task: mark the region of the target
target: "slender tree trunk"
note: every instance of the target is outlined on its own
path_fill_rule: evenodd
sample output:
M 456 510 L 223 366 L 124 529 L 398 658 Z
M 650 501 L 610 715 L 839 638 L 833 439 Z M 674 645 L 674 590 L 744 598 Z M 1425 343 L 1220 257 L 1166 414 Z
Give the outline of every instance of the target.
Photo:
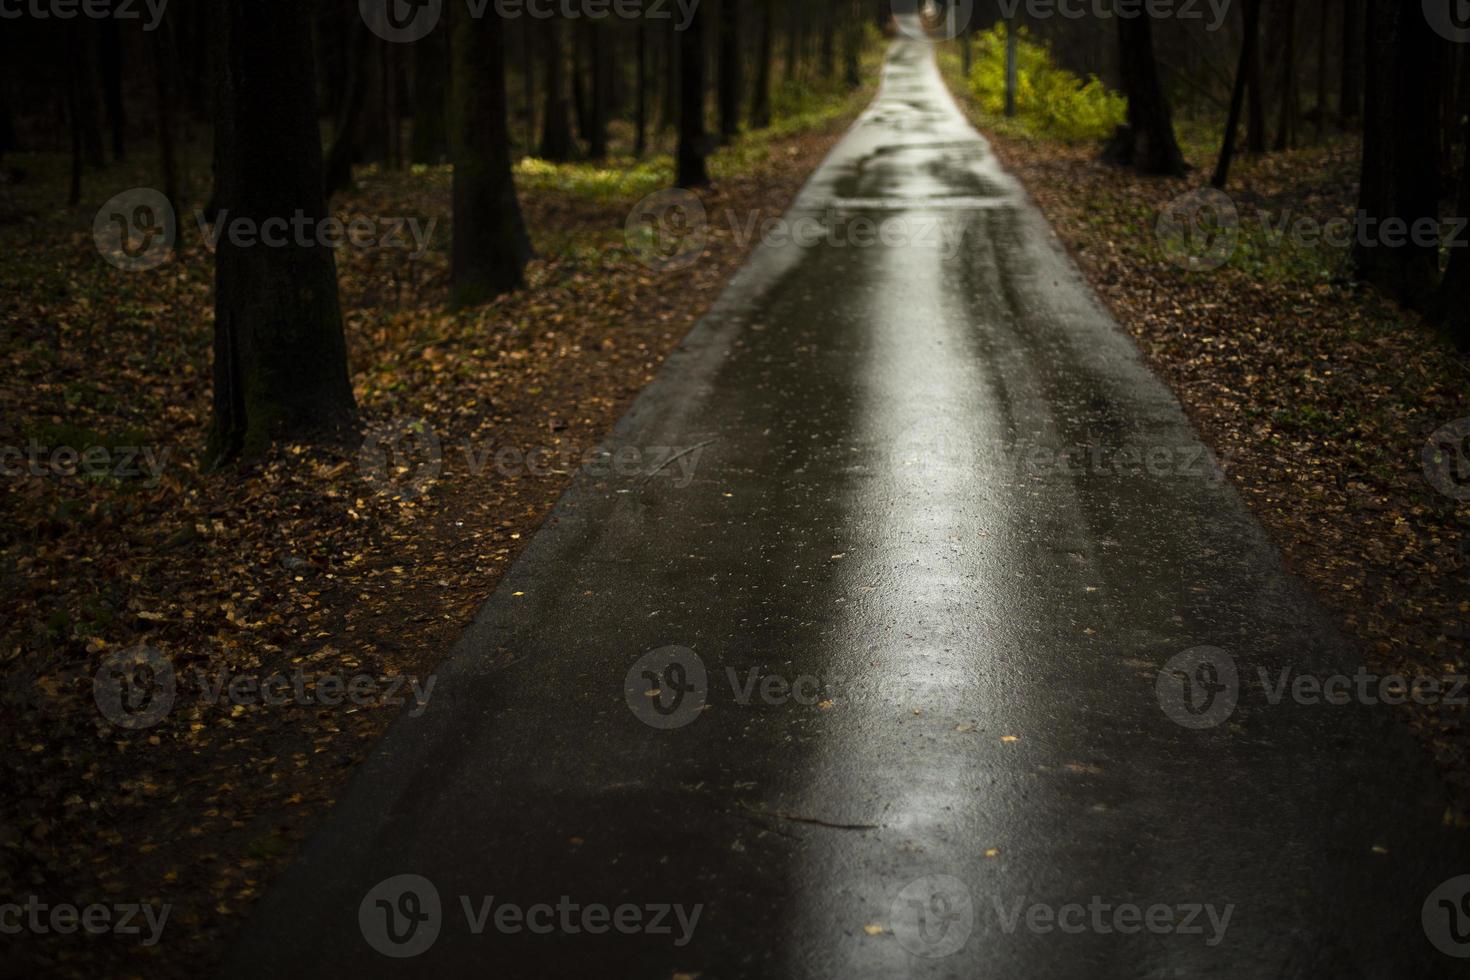
M 706 163 L 707 143 L 705 124 L 705 75 L 704 68 L 705 12 L 702 7 L 695 10 L 686 29 L 679 36 L 679 131 L 676 155 L 676 187 L 687 188 L 707 185 L 709 181 Z
M 1251 60 L 1248 70 L 1247 89 L 1247 124 L 1246 149 L 1248 153 L 1257 155 L 1266 153 L 1267 138 L 1265 88 L 1264 83 L 1263 54 L 1260 42 L 1258 25 L 1255 43 L 1255 55 Z
M 588 60 L 585 56 L 586 28 L 575 22 L 571 29 L 572 64 L 571 69 L 572 97 L 578 133 L 584 142 L 590 144 L 593 138 L 591 131 L 591 113 L 583 71 L 588 67 Z
M 521 52 L 521 73 L 523 81 L 523 107 L 525 130 L 524 153 L 529 156 L 534 154 L 537 143 L 536 96 L 535 88 L 534 21 L 528 20 L 522 21 Z
M 177 214 L 183 214 L 177 163 L 178 82 L 177 75 L 178 53 L 174 23 L 166 17 L 152 33 L 151 43 L 153 55 L 156 103 L 158 120 L 157 133 L 163 191 Z
M 216 260 L 216 309 L 214 351 L 214 412 L 208 457 L 217 463 L 239 454 L 254 455 L 279 440 L 348 438 L 355 425 L 355 405 L 349 378 L 333 251 L 317 242 L 296 241 L 289 233 L 282 248 L 246 243 L 227 233 L 220 236 Z M 222 221 L 245 219 L 261 230 L 267 221 L 293 222 L 300 215 L 315 228 L 326 216 L 311 37 L 311 8 L 297 0 L 216 0 L 214 32 L 219 43 L 216 134 L 217 192 Z
M 1281 152 L 1294 148 L 1296 141 L 1296 130 L 1299 113 L 1298 96 L 1298 83 L 1296 67 L 1296 0 L 1282 0 L 1281 13 L 1281 26 L 1283 41 L 1283 53 L 1280 84 L 1281 98 L 1275 150 Z
M 608 45 L 610 41 L 599 26 L 593 25 L 587 31 L 590 53 L 588 106 L 589 116 L 588 153 L 591 159 L 600 161 L 606 158 L 608 153 L 608 125 L 610 89 Z
M 97 100 L 97 79 L 95 61 L 98 46 L 95 34 L 97 27 L 95 22 L 85 21 L 78 27 L 73 48 L 72 72 L 76 75 L 78 87 L 77 107 L 80 121 L 84 160 L 87 166 L 99 169 L 105 166 L 105 161 Z
M 1442 324 L 1457 347 L 1463 351 L 1470 350 L 1470 229 L 1458 231 L 1459 239 L 1450 250 L 1450 263 L 1441 286 L 1437 304 Z M 1470 216 L 1470 123 L 1464 130 L 1465 144 L 1461 167 L 1459 197 L 1455 215 Z
M 756 62 L 756 75 L 750 110 L 750 126 L 755 129 L 764 129 L 770 125 L 772 116 L 771 101 L 771 77 L 774 52 L 775 16 L 773 4 L 775 0 L 759 0 L 760 30 Z
M 848 0 L 847 16 L 843 20 L 842 32 L 844 39 L 844 82 L 849 89 L 857 89 L 862 85 L 861 68 L 861 58 L 865 19 L 860 14 L 858 0 Z M 967 62 L 969 54 L 968 36 L 964 39 Z M 968 79 L 968 65 L 965 75 Z
M 739 135 L 741 92 L 742 88 L 739 3 L 735 0 L 722 0 L 720 7 L 719 58 L 718 67 L 718 99 L 720 134 L 723 142 L 733 141 Z
M 679 79 L 680 75 L 678 64 L 680 50 L 679 43 L 679 33 L 670 27 L 664 31 L 663 58 L 663 77 L 667 83 L 659 88 L 662 94 L 659 118 L 659 131 L 666 131 L 677 124 Z
M 823 80 L 829 80 L 836 76 L 836 63 L 835 40 L 837 30 L 837 8 L 838 0 L 823 0 L 823 29 L 820 44 L 820 73 Z
M 1343 34 L 1339 113 L 1340 122 L 1346 127 L 1361 115 L 1364 83 L 1363 66 L 1364 47 L 1363 28 L 1363 0 L 1344 0 L 1342 7 Z
M 110 17 L 100 23 L 101 35 L 100 61 L 104 102 L 109 129 L 112 156 L 115 161 L 123 161 L 126 157 L 125 132 L 126 128 L 126 118 L 122 87 L 123 81 L 123 50 L 118 20 Z
M 76 69 L 67 73 L 67 114 L 70 134 L 71 168 L 67 203 L 71 206 L 80 204 L 84 160 L 82 110 L 82 73 Z M 66 57 L 69 64 L 75 67 L 81 58 L 81 48 L 80 26 L 74 22 L 65 25 Z
M 647 57 L 647 26 L 640 20 L 636 25 L 637 36 L 636 51 L 635 122 L 635 137 L 634 156 L 641 159 L 647 151 L 647 78 L 648 74 Z
M 1252 65 L 1256 58 L 1259 35 L 1259 19 L 1261 0 L 1247 0 L 1243 15 L 1244 20 L 1242 49 L 1236 73 L 1220 156 L 1212 182 L 1213 187 L 1224 189 L 1227 183 L 1235 146 L 1237 130 L 1243 106 L 1245 92 Z
M 785 55 L 784 79 L 788 82 L 796 80 L 800 67 L 800 54 L 803 42 L 803 6 L 801 0 L 788 0 L 786 7 L 788 14 L 788 42 Z
M 516 193 L 511 166 L 503 42 L 504 19 L 494 16 L 475 18 L 460 10 L 453 11 L 450 126 L 453 162 L 453 235 L 451 269 L 452 300 L 456 306 L 476 305 L 522 285 L 524 265 L 531 255 L 530 245 Z
M 1169 105 L 1159 79 L 1153 45 L 1150 18 L 1146 16 L 1118 17 L 1120 62 L 1128 104 L 1128 122 L 1119 128 L 1105 153 L 1105 159 L 1155 175 L 1183 175 L 1187 169 L 1175 137 Z
M 414 72 L 414 115 L 410 148 L 410 160 L 416 164 L 438 165 L 448 159 L 448 134 L 446 109 L 449 85 L 448 72 L 448 48 L 445 31 L 436 30 L 413 44 Z
M 1315 127 L 1317 142 L 1324 140 L 1329 98 L 1329 37 L 1331 0 L 1319 0 L 1319 29 L 1317 39 L 1317 99 Z
M 1424 96 L 1437 90 L 1440 40 L 1418 9 L 1401 5 L 1398 0 L 1370 0 L 1367 22 L 1367 72 L 1362 175 L 1360 183 L 1359 224 L 1353 255 L 1357 275 L 1409 307 L 1423 308 L 1435 289 L 1439 272 L 1438 209 L 1438 115 L 1433 100 Z
M 546 71 L 544 93 L 543 127 L 539 155 L 548 161 L 563 162 L 571 159 L 574 154 L 570 115 L 566 86 L 564 53 L 561 42 L 562 24 L 558 18 L 552 17 L 545 22 L 546 50 Z
M 367 32 L 354 20 L 350 22 L 345 71 L 347 75 L 341 107 L 334 126 L 332 142 L 328 151 L 324 171 L 324 189 L 328 199 L 351 183 L 352 167 L 361 157 L 359 134 L 367 97 L 367 80 L 365 62 L 369 54 Z

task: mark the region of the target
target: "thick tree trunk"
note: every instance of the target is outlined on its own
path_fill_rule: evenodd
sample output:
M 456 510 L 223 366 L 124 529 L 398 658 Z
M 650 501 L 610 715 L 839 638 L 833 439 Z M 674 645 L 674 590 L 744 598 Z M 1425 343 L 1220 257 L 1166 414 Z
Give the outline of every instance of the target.
M 738 136 L 740 127 L 741 77 L 740 17 L 738 0 L 722 0 L 720 7 L 719 56 L 718 69 L 718 100 L 720 133 L 722 141 L 730 142 Z
M 1258 54 L 1260 0 L 1247 0 L 1243 15 L 1243 35 L 1242 48 L 1233 88 L 1218 165 L 1211 184 L 1218 189 L 1224 189 L 1227 183 L 1234 152 L 1238 126 L 1243 107 L 1245 91 L 1251 68 Z
M 1425 96 L 1437 91 L 1439 39 L 1417 8 L 1403 7 L 1398 0 L 1371 0 L 1368 13 L 1363 158 L 1359 206 L 1359 226 L 1352 257 L 1357 275 L 1409 307 L 1423 308 L 1435 289 L 1438 276 L 1438 117 L 1434 100 Z
M 516 194 L 511 166 L 503 42 L 504 19 L 492 15 L 475 19 L 456 9 L 453 16 L 450 123 L 453 163 L 453 236 L 451 266 L 451 297 L 457 307 L 479 304 L 522 285 L 524 265 L 532 252 Z
M 546 46 L 545 50 L 546 66 L 542 136 L 538 156 L 553 162 L 563 162 L 571 159 L 574 154 L 570 115 L 566 86 L 564 56 L 561 40 L 562 26 L 558 18 L 547 19 L 545 26 Z
M 707 185 L 709 181 L 706 163 L 707 143 L 705 124 L 705 79 L 704 36 L 705 12 L 701 7 L 693 13 L 687 28 L 679 36 L 679 130 L 676 157 L 676 186 L 686 188 Z
M 1363 0 L 1344 0 L 1342 7 L 1343 33 L 1339 117 L 1344 126 L 1356 121 L 1361 114 L 1364 83 L 1363 65 L 1364 41 L 1362 34 L 1364 18 L 1363 9 Z
M 448 157 L 447 101 L 448 97 L 448 48 L 445 31 L 436 30 L 413 45 L 414 71 L 413 83 L 414 115 L 409 158 L 413 163 L 435 165 L 443 163 Z
M 749 116 L 751 128 L 762 129 L 770 125 L 772 116 L 771 101 L 771 77 L 774 54 L 775 17 L 774 0 L 759 0 L 760 31 L 756 61 L 756 74 Z
M 1105 158 L 1111 162 L 1134 167 L 1146 174 L 1182 176 L 1187 169 L 1175 137 L 1169 105 L 1159 79 L 1153 45 L 1150 19 L 1146 16 L 1118 17 L 1120 62 L 1128 104 L 1127 124 L 1119 128 L 1105 153 Z
M 1296 0 L 1282 0 L 1280 27 L 1283 40 L 1283 55 L 1281 63 L 1280 91 L 1281 95 L 1275 150 L 1281 152 L 1292 149 L 1296 142 L 1296 131 L 1299 114 L 1296 62 Z
M 216 463 L 239 454 L 254 455 L 276 440 L 346 439 L 354 428 L 355 406 L 349 377 L 333 252 L 322 243 L 298 241 L 288 232 L 281 247 L 235 240 L 228 231 L 220 236 L 216 259 L 216 312 L 214 346 L 214 415 L 208 456 Z M 216 127 L 217 192 L 222 221 L 247 220 L 265 235 L 267 223 L 303 221 L 314 230 L 327 215 L 316 107 L 310 7 L 295 0 L 217 0 L 214 31 L 219 43 Z

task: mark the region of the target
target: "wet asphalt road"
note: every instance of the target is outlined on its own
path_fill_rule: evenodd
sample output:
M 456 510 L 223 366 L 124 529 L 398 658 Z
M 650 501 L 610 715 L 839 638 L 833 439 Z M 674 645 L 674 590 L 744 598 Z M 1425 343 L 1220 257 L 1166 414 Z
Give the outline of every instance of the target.
M 792 212 L 844 230 L 897 217 L 885 241 L 765 245 L 614 431 L 609 447 L 700 447 L 650 477 L 583 474 L 444 664 L 427 712 L 399 720 L 315 838 L 255 913 L 225 972 L 234 976 L 1031 977 L 1463 977 L 1468 965 L 1434 949 L 1420 911 L 1436 884 L 1470 870 L 1463 844 L 1440 828 L 1443 804 L 1421 756 L 1384 706 L 1271 704 L 1257 675 L 1353 673 L 1361 661 L 1295 581 L 1198 441 L 1176 403 L 1097 302 L 1035 209 L 952 104 L 922 43 L 898 42 L 879 98 L 809 183 Z M 1182 666 L 1190 687 L 1164 664 L 1202 644 L 1224 651 L 1240 682 L 1231 714 L 1229 674 Z M 640 658 L 671 645 L 693 651 L 651 666 L 658 693 L 650 697 Z

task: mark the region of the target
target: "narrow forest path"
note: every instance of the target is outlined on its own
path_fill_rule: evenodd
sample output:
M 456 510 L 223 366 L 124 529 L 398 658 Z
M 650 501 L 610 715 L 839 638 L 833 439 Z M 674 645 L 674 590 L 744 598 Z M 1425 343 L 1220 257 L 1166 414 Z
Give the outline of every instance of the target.
M 397 722 L 308 847 L 255 913 L 227 971 L 236 976 L 632 976 L 773 977 L 1440 976 L 1455 963 L 1430 948 L 1419 920 L 1429 892 L 1470 863 L 1445 849 L 1433 774 L 1382 707 L 1298 704 L 1260 681 L 1354 672 L 1353 653 L 1282 564 L 1167 392 L 1101 307 L 1040 216 L 953 104 L 923 43 L 894 43 L 880 96 L 809 183 L 789 216 L 795 231 L 824 229 L 800 245 L 777 235 L 763 246 L 615 430 L 608 444 L 669 461 L 658 472 L 583 474 L 439 671 L 430 709 Z

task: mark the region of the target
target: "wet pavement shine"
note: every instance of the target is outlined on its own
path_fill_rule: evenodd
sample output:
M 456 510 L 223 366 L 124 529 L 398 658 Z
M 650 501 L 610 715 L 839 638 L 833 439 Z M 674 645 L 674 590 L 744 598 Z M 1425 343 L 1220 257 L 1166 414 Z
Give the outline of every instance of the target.
M 764 243 L 619 424 L 606 444 L 668 465 L 581 475 L 441 667 L 428 710 L 398 720 L 294 864 L 256 910 L 225 971 L 232 976 L 966 977 L 1464 977 L 1470 965 L 1435 948 L 1436 932 L 1470 923 L 1430 893 L 1470 867 L 1463 844 L 1441 826 L 1445 803 L 1423 756 L 1385 705 L 1308 703 L 1290 684 L 1356 672 L 1363 659 L 1295 580 L 1166 390 L 1088 287 L 1039 213 L 950 99 L 925 43 L 900 39 L 889 51 L 881 93 L 806 186 L 787 218 L 811 218 L 833 234 Z

